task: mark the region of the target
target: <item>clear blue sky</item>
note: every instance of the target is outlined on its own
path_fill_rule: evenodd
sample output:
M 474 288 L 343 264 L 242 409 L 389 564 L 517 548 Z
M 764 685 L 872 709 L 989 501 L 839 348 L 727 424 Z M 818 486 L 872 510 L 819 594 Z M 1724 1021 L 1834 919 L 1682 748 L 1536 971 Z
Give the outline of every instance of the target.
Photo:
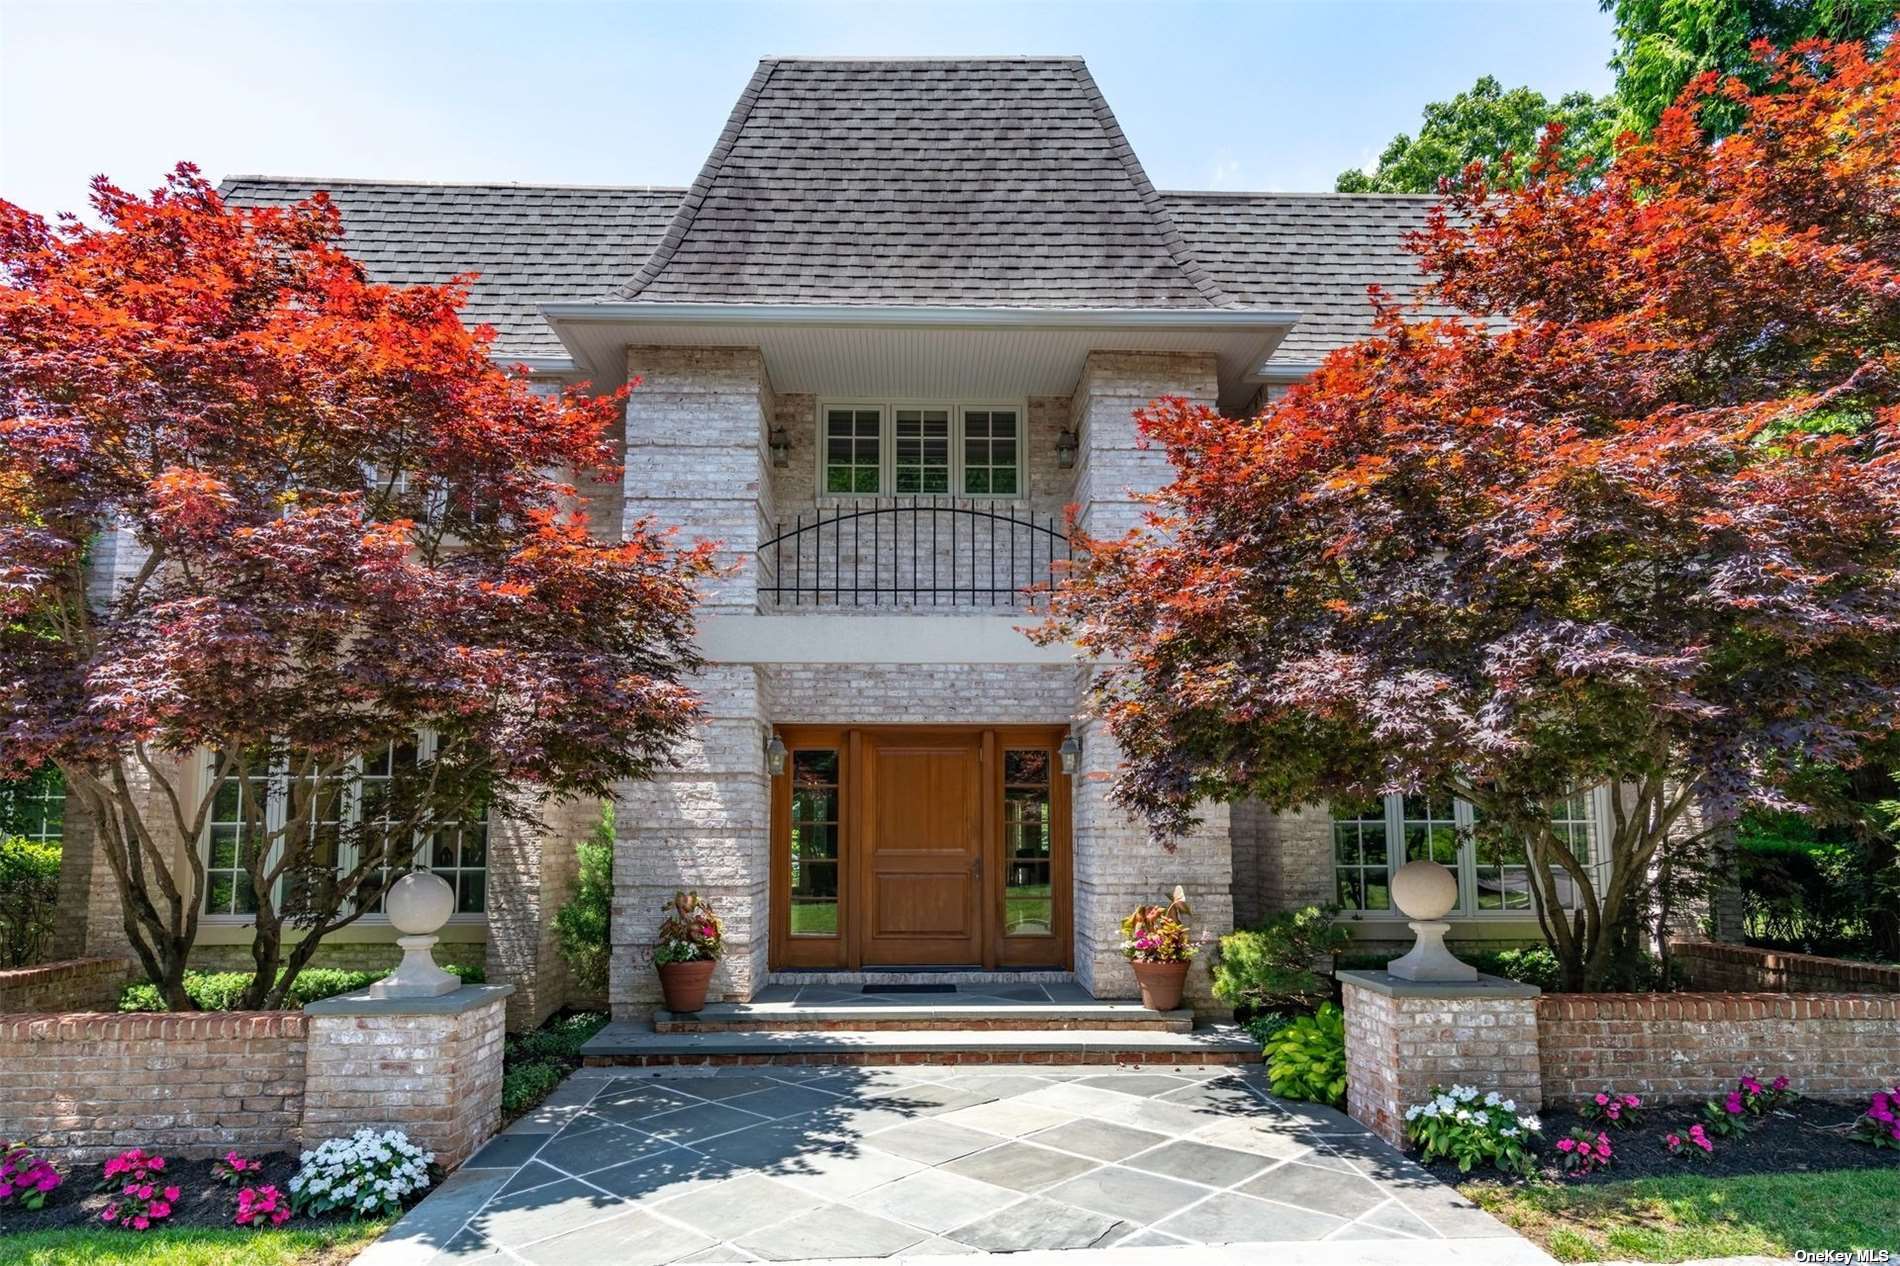
M 1395 131 L 1413 129 L 1425 101 L 1445 98 L 1486 72 L 1551 94 L 1609 87 L 1610 22 L 1592 0 L 1261 0 L 1251 3 L 1046 2 L 980 3 L 874 2 L 474 3 L 428 0 L 234 4 L 0 0 L 0 195 L 40 212 L 79 208 L 87 178 L 100 171 L 143 191 L 177 159 L 192 159 L 214 177 L 236 172 L 427 179 L 672 185 L 689 183 L 761 54 L 1083 54 L 1156 184 L 1162 188 L 1329 189 L 1338 170 L 1368 162 Z

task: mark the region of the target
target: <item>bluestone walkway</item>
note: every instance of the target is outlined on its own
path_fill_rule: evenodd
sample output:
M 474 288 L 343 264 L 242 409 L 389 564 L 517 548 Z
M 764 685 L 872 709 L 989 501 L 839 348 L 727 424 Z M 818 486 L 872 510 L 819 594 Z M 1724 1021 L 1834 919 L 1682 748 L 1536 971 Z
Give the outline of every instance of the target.
M 909 1066 L 897 1068 L 780 1068 L 648 1071 L 584 1070 L 489 1145 L 360 1259 L 359 1266 L 518 1265 L 591 1266 L 767 1260 L 844 1260 L 1008 1252 L 1102 1266 L 1179 1258 L 1204 1266 L 1229 1259 L 1205 1246 L 1299 1243 L 1298 1261 L 1332 1266 L 1438 1262 L 1504 1266 L 1548 1262 L 1539 1251 L 1336 1111 L 1273 1099 L 1256 1069 L 1119 1070 L 1098 1068 Z

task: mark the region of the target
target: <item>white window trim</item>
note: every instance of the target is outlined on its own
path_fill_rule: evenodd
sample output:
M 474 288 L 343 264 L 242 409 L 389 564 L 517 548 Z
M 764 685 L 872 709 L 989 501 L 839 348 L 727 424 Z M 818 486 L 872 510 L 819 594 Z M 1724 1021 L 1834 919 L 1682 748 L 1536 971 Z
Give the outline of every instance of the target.
M 877 399 L 844 397 L 818 399 L 813 420 L 815 440 L 814 500 L 821 505 L 837 505 L 868 499 L 968 500 L 1027 505 L 1031 496 L 1029 466 L 1029 420 L 1027 399 L 999 400 L 958 400 L 893 398 Z M 952 491 L 945 494 L 900 494 L 895 492 L 895 412 L 910 409 L 946 410 L 951 419 L 949 480 Z M 963 493 L 965 412 L 988 410 L 1012 410 L 1017 417 L 1018 468 L 1018 491 L 1011 494 Z M 879 411 L 879 491 L 875 495 L 826 492 L 827 413 L 834 409 L 873 410 Z
M 276 763 L 268 775 L 271 787 L 265 807 L 265 829 L 273 840 L 269 865 L 275 865 L 282 856 L 282 836 L 287 810 L 287 765 Z M 203 911 L 205 895 L 202 890 L 195 895 L 201 925 L 250 927 L 255 923 L 254 915 L 229 913 L 214 914 Z M 216 773 L 217 756 L 214 751 L 203 750 L 194 765 L 196 775 L 191 791 L 195 799 L 209 790 Z M 490 915 L 487 909 L 478 913 L 454 913 L 447 922 L 452 926 L 485 925 Z M 387 913 L 373 912 L 360 915 L 351 925 L 378 928 L 392 928 Z M 431 729 L 418 731 L 418 759 L 433 757 L 437 737 Z M 196 845 L 202 866 L 209 867 L 211 823 L 209 817 Z M 349 811 L 353 816 L 360 811 L 361 783 L 352 783 Z M 361 758 L 353 758 L 346 767 L 353 773 L 360 771 Z M 281 903 L 283 878 L 279 878 L 277 901 Z M 353 870 L 357 859 L 352 855 L 346 865 Z M 483 903 L 492 908 L 492 889 Z M 483 871 L 493 878 L 491 869 L 484 863 Z
M 1480 909 L 1477 905 L 1476 862 L 1472 806 L 1461 798 L 1453 796 L 1453 817 L 1459 836 L 1456 876 L 1459 890 L 1458 905 L 1445 918 L 1456 921 L 1535 922 L 1536 906 L 1517 909 Z M 1600 884 L 1606 869 L 1603 851 L 1607 823 L 1612 821 L 1606 785 L 1589 792 L 1591 857 L 1586 867 L 1591 873 L 1593 882 Z M 1386 832 L 1389 875 L 1405 863 L 1403 832 L 1403 796 L 1394 794 L 1381 797 Z M 1406 916 L 1394 905 L 1385 909 L 1340 907 L 1339 918 L 1355 921 L 1404 920 Z M 1331 811 L 1328 807 L 1327 864 L 1335 901 L 1337 897 L 1339 865 L 1331 824 Z

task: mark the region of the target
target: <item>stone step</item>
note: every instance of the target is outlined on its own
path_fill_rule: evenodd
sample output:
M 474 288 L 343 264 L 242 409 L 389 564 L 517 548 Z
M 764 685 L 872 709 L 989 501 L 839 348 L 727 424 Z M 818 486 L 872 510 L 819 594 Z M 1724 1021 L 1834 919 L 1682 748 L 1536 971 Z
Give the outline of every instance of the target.
M 974 1029 L 883 1031 L 791 1031 L 758 1029 L 702 1032 L 659 1032 L 649 1023 L 623 1022 L 607 1025 L 581 1049 L 587 1066 L 814 1064 L 1033 1064 L 1196 1065 L 1253 1063 L 1261 1058 L 1260 1046 L 1234 1025 L 1209 1025 L 1182 1032 L 1147 1029 L 996 1030 Z
M 1075 986 L 1073 971 L 1056 968 L 1030 968 L 987 970 L 975 968 L 911 967 L 868 967 L 857 969 L 780 969 L 771 971 L 767 977 L 767 985 L 796 988 L 821 987 L 852 988 L 868 984 L 877 985 L 912 984 L 971 986 L 1052 986 L 1057 988 Z
M 816 1002 L 794 1001 L 734 1003 L 710 1003 L 694 1014 L 656 1010 L 652 1025 L 656 1033 L 767 1032 L 1074 1031 L 1078 1030 L 1189 1033 L 1194 1029 L 1194 1013 L 1187 1008 L 1161 1013 L 1127 1001 L 1052 1002 L 1044 1003 L 968 998 L 949 994 L 894 997 L 873 995 Z

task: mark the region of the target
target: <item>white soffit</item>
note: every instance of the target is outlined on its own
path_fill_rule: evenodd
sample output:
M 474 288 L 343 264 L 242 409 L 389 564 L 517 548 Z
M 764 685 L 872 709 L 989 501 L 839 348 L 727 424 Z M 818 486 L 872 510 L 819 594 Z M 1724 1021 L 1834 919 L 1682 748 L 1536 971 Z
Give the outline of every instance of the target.
M 1265 363 L 1298 317 L 1296 313 L 1247 310 L 1097 310 L 819 307 L 738 305 L 570 303 L 545 305 L 541 311 L 591 380 L 600 387 L 618 386 L 625 373 L 625 349 L 630 346 L 735 346 L 760 348 L 774 391 L 881 398 L 1007 397 L 1067 394 L 1074 389 L 1088 353 L 1095 350 L 1209 352 L 1216 354 L 1223 406 L 1244 406 Z

